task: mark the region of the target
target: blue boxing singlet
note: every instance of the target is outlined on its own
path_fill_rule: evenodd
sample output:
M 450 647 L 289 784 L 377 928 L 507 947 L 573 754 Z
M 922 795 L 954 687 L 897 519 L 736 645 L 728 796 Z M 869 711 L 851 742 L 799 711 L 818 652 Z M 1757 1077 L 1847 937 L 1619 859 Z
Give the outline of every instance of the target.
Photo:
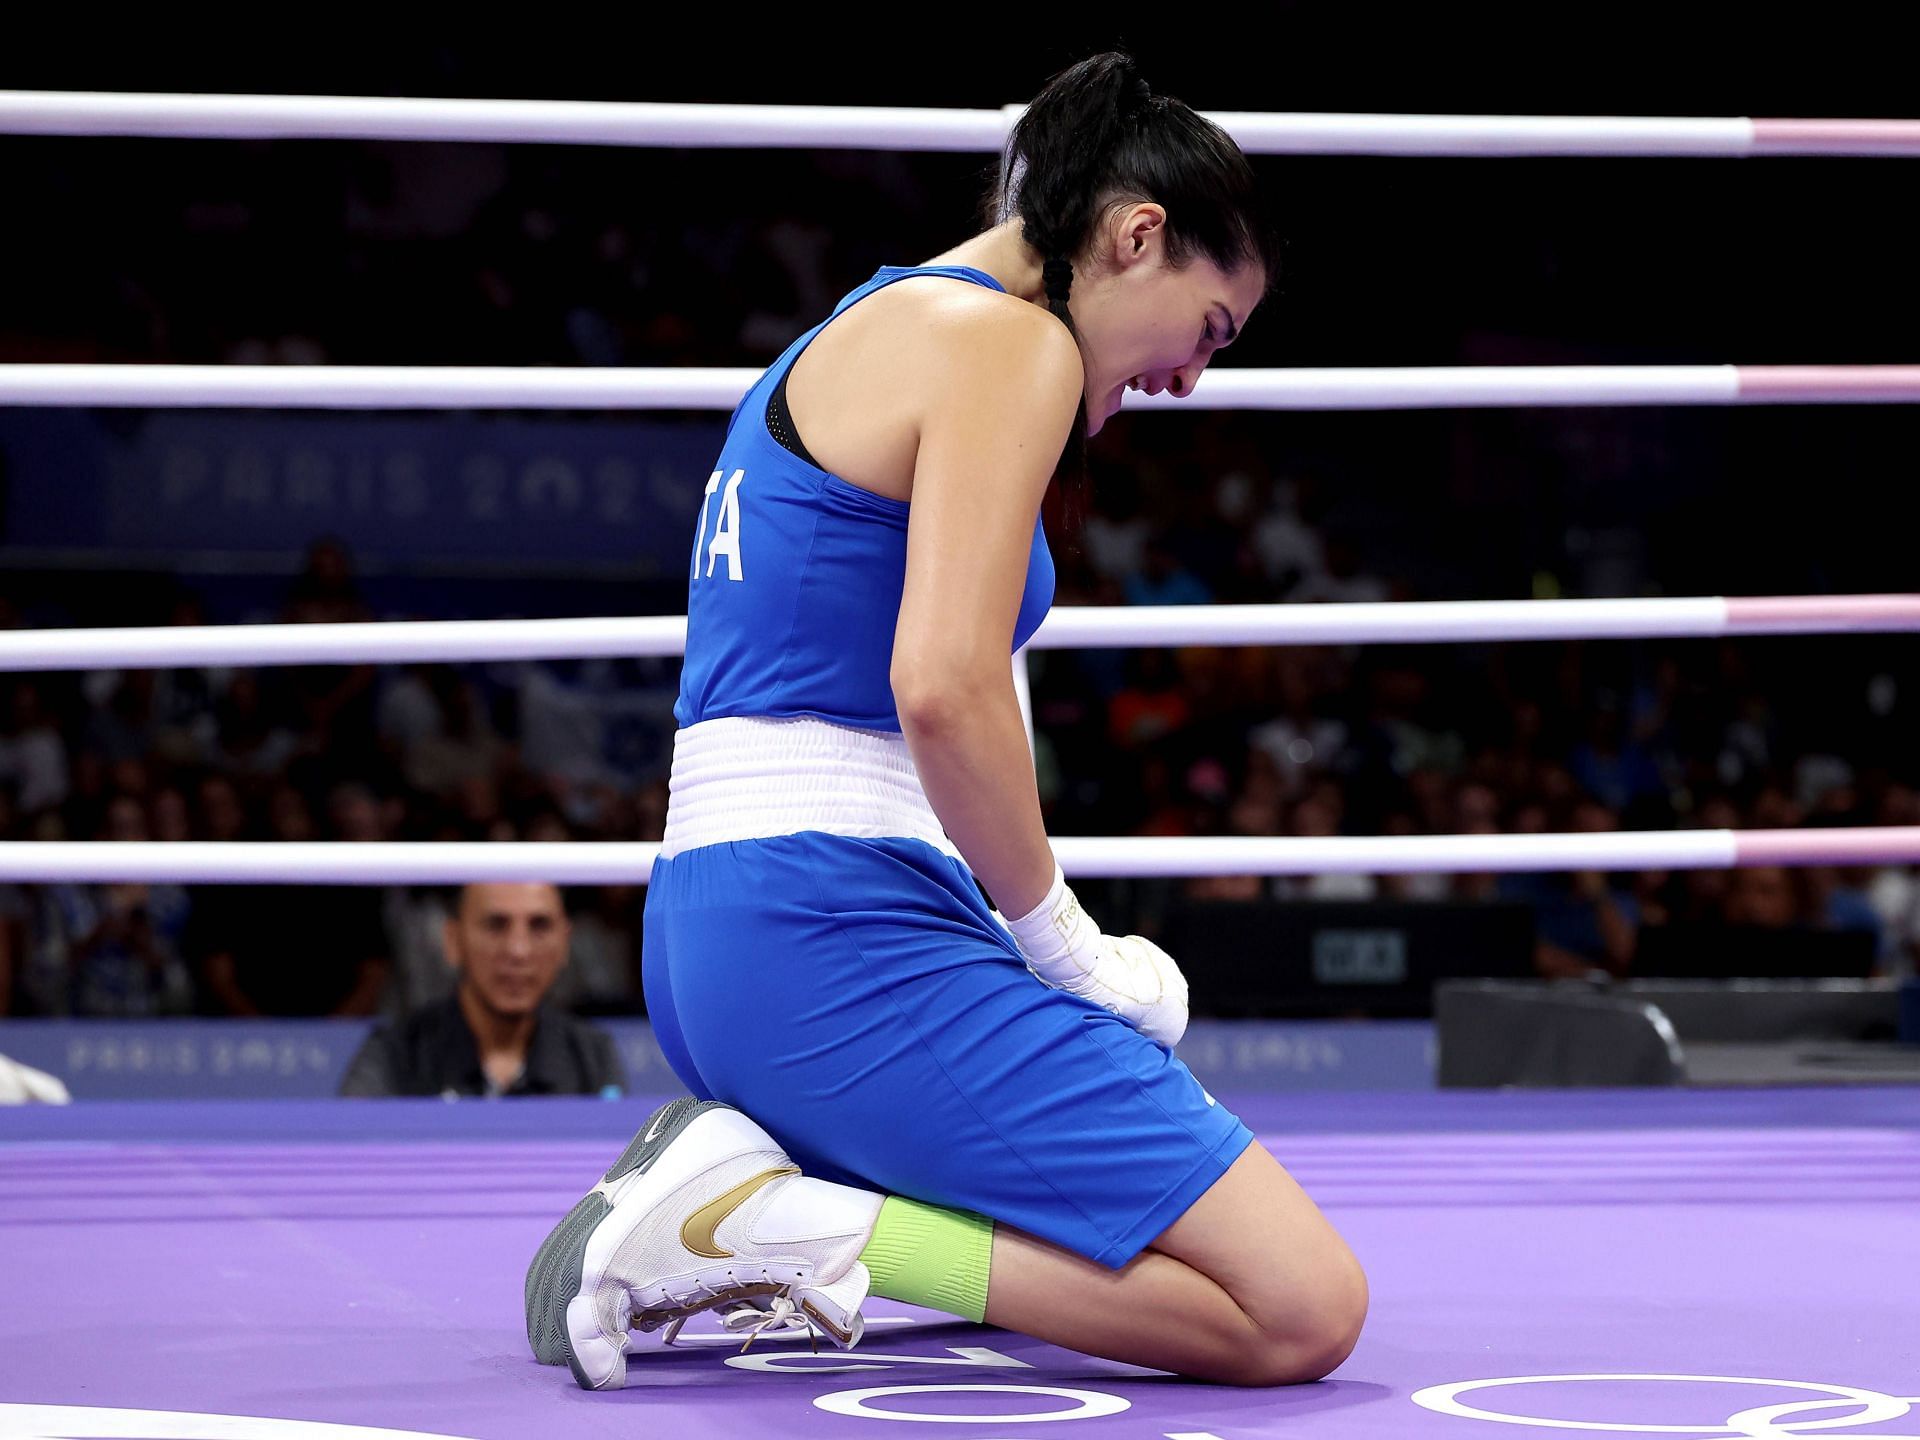
M 896 281 L 932 274 L 1002 290 L 992 276 L 968 266 L 885 267 L 839 302 L 831 316 L 795 341 L 760 377 L 734 412 L 698 516 L 689 584 L 686 658 L 674 714 L 680 728 L 722 717 L 814 717 L 846 726 L 899 733 L 901 728 L 889 680 L 893 640 L 904 587 L 909 504 L 865 490 L 812 464 L 784 416 L 784 376 L 799 355 L 830 321 L 863 298 Z M 1013 639 L 1016 650 L 1036 631 L 1052 602 L 1056 572 L 1038 515 Z M 769 404 L 793 447 L 780 443 L 769 426 Z
M 693 1095 L 742 1109 L 810 1176 L 986 1216 L 1113 1268 L 1127 1264 L 1216 1184 L 1254 1137 L 1172 1053 L 1089 1000 L 1039 984 L 926 795 L 890 692 L 891 651 L 905 579 L 909 504 L 875 495 L 813 465 L 781 402 L 785 375 L 818 326 L 762 374 L 735 413 L 696 524 L 686 650 L 663 836 L 648 882 L 641 952 L 648 1020 L 668 1066 Z M 1055 569 L 1037 517 L 1013 642 L 1031 637 L 1052 601 Z M 929 274 L 999 288 L 978 269 L 886 267 L 839 303 L 835 315 L 888 283 Z

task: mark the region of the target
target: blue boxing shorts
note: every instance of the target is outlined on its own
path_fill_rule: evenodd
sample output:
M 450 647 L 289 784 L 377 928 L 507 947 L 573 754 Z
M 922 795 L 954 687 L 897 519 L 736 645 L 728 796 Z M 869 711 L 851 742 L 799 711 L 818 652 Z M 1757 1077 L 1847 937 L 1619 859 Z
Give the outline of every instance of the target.
M 856 837 L 812 831 L 699 846 L 655 863 L 645 907 L 643 966 L 647 1009 L 667 1061 L 693 1094 L 737 1106 L 772 1134 L 807 1174 L 946 1207 L 971 1210 L 1115 1268 L 1137 1256 L 1219 1178 L 1254 1138 L 1244 1124 L 1205 1091 L 1181 1060 L 1095 1004 L 1047 987 L 1031 975 L 962 861 L 919 839 Z

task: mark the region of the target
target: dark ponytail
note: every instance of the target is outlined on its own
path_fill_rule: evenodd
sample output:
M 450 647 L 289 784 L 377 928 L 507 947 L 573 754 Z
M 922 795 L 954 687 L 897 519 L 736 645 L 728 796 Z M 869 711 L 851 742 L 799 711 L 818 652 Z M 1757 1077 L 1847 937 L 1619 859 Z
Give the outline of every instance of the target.
M 1202 255 L 1228 273 L 1251 261 L 1262 265 L 1271 285 L 1279 270 L 1278 242 L 1264 220 L 1251 167 L 1229 135 L 1176 99 L 1154 95 L 1127 53 L 1108 52 L 1088 58 L 1054 77 L 1014 124 L 988 204 L 990 225 L 1018 218 L 1023 239 L 1041 256 L 1048 308 L 1077 336 L 1068 305 L 1075 260 L 1083 256 L 1101 219 L 1116 205 L 1151 199 L 1167 208 L 1167 256 L 1176 265 Z M 1087 417 L 1083 400 L 1054 476 L 1073 490 L 1074 510 L 1085 508 Z

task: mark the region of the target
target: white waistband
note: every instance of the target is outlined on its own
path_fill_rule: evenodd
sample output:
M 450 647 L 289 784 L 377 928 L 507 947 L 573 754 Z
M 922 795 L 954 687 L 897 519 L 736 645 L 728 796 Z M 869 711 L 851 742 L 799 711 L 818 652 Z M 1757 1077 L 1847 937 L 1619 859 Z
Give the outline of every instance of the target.
M 676 731 L 661 859 L 709 844 L 814 831 L 858 837 L 918 838 L 958 858 L 923 791 L 902 735 L 856 729 L 813 718 L 730 717 L 706 721 Z

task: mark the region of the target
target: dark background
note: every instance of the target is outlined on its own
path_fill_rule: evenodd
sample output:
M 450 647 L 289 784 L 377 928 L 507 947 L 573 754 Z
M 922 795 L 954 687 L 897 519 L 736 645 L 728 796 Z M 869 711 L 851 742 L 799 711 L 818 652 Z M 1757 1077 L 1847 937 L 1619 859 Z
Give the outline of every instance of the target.
M 0 137 L 0 362 L 762 366 L 881 264 L 914 264 L 975 232 L 991 156 L 852 152 Z M 419 38 L 290 15 L 217 32 L 169 24 L 9 44 L 0 54 L 0 87 L 720 102 L 995 107 L 1029 98 L 1056 69 L 1108 43 L 1131 47 L 1150 83 L 1203 109 L 1901 118 L 1920 114 L 1901 8 L 1836 6 L 1795 14 L 1791 31 L 1749 6 L 1540 10 L 1274 6 L 1134 16 L 739 14 L 655 29 L 640 15 L 516 13 Z M 1472 786 L 1491 788 L 1499 826 L 1853 823 L 1914 818 L 1912 639 L 1861 640 L 1371 649 L 1222 674 L 1217 657 L 1049 659 L 1036 679 L 1044 796 L 1053 833 L 1284 833 L 1454 830 Z M 1148 415 L 1114 420 L 1093 450 L 1095 512 L 1116 528 L 1138 521 L 1214 601 L 1849 592 L 1913 589 L 1914 410 L 1891 406 Z M 371 618 L 680 612 L 699 454 L 718 447 L 718 416 L 180 416 L 0 412 L 0 624 L 143 624 L 187 611 L 216 622 L 278 618 L 316 599 L 305 547 L 326 532 L 349 536 L 347 589 L 321 598 Z M 1228 358 L 1239 366 L 1914 362 L 1920 325 L 1912 161 L 1887 159 L 1429 159 L 1256 157 L 1287 247 L 1285 273 Z M 422 798 L 374 714 L 374 689 L 340 712 L 268 682 L 264 708 L 304 758 L 288 775 L 324 836 L 341 785 L 371 784 L 397 836 L 514 836 L 554 824 L 574 838 L 645 838 L 657 822 L 672 667 L 644 667 L 583 685 L 608 707 L 592 795 L 529 765 L 525 677 L 471 670 L 458 678 L 516 759 L 491 802 Z M 421 456 L 428 508 L 406 527 L 319 509 L 314 523 L 278 488 L 256 524 L 143 526 L 139 499 L 187 449 L 222 475 L 262 454 L 273 489 L 311 452 L 341 473 L 405 444 Z M 658 508 L 623 551 L 578 508 L 478 515 L 467 468 L 475 455 L 632 467 Z M 86 758 L 112 739 L 113 684 L 31 681 L 61 731 L 76 778 L 57 818 L 74 839 L 100 834 L 116 793 L 187 792 L 231 753 L 115 770 Z M 1248 558 L 1255 522 L 1286 494 L 1332 559 L 1329 586 L 1307 591 Z M 1343 730 L 1349 750 L 1275 782 L 1248 738 L 1292 697 Z M 1149 596 L 1054 523 L 1064 603 L 1120 603 Z M 1619 777 L 1596 714 L 1623 720 L 1658 780 L 1597 795 Z M 1545 718 L 1526 777 L 1497 763 L 1522 711 Z M 1867 892 L 1870 877 L 1832 878 L 1797 897 L 1799 919 L 1834 924 L 1833 887 Z M 1101 899 L 1147 926 L 1180 897 L 1118 888 Z M 1888 963 L 1910 964 L 1902 898 L 1882 905 Z M 263 838 L 286 798 L 261 781 L 244 798 Z M 1242 476 L 1251 509 L 1227 510 L 1215 485 Z M 39 834 L 18 806 L 0 810 L 0 835 Z M 1713 908 L 1650 883 L 1637 902 Z M 634 930 L 631 898 L 607 902 L 611 931 Z
M 218 362 L 293 335 L 329 363 L 765 364 L 787 335 L 742 326 L 750 314 L 789 307 L 794 334 L 816 313 L 768 251 L 771 230 L 796 220 L 817 230 L 819 290 L 829 302 L 885 263 L 914 263 L 971 233 L 989 156 L 265 142 L 0 138 L 12 214 L 0 238 L 0 357 Z M 1883 117 L 1919 114 L 1899 7 L 1833 7 L 1787 34 L 1744 7 L 1615 8 L 1577 19 L 1477 7 L 1437 20 L 1426 7 L 1271 7 L 1146 23 L 1091 18 L 1002 26 L 980 16 L 863 22 L 815 14 L 710 26 L 560 18 L 541 35 L 184 37 L 172 30 L 68 46 L 19 44 L 0 57 L 0 84 L 27 87 L 993 107 L 1029 97 L 1053 70 L 1105 42 L 1131 45 L 1153 85 L 1207 109 Z M 1419 159 L 1259 158 L 1288 247 L 1288 271 L 1229 359 L 1237 365 L 1895 362 L 1909 359 L 1919 313 L 1911 166 L 1899 160 Z M 1900 409 L 1754 409 L 1242 416 L 1235 423 L 1269 454 L 1318 475 L 1425 595 L 1526 594 L 1544 569 L 1573 594 L 1591 590 L 1568 551 L 1632 528 L 1637 555 L 1597 583 L 1688 593 L 1899 587 L 1905 528 L 1872 522 L 1909 484 L 1910 412 Z M 1434 520 L 1507 530 L 1484 579 L 1431 545 Z M 1116 422 L 1108 448 L 1193 449 L 1174 421 Z M 609 228 L 646 262 L 641 275 L 590 262 Z M 587 345 L 562 319 L 579 304 L 606 318 Z M 529 235 L 517 218 L 540 210 L 552 231 Z

